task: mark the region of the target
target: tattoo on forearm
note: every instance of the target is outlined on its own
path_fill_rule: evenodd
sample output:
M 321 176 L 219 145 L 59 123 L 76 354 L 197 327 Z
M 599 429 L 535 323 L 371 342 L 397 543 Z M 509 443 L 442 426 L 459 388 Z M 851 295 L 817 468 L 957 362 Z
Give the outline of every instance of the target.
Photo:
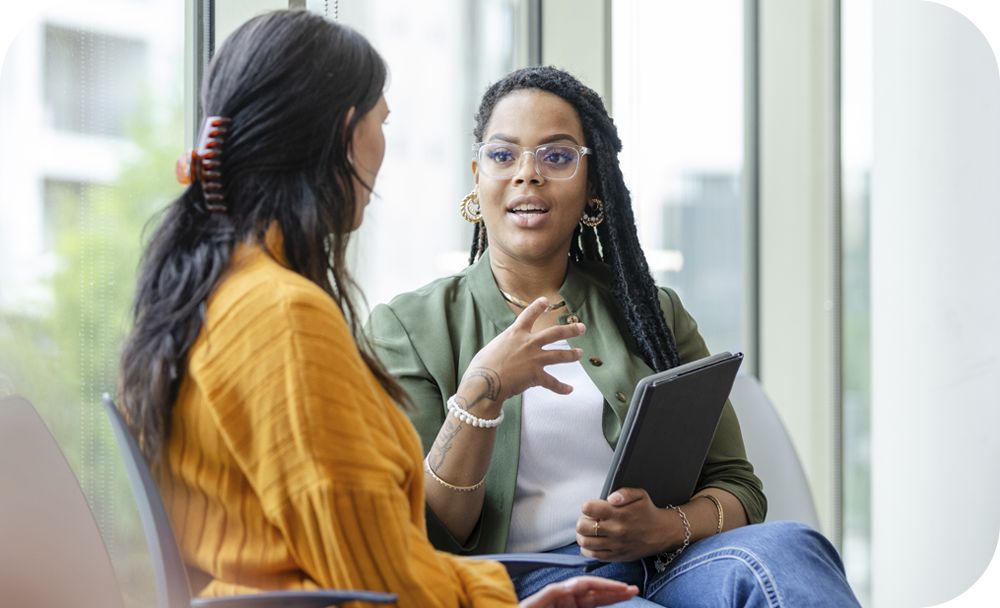
M 485 389 L 473 402 L 469 407 L 473 407 L 483 400 L 495 400 L 499 397 L 501 390 L 501 380 L 499 374 L 495 371 L 489 368 L 475 368 L 467 372 L 468 378 L 482 378 L 485 384 Z
M 428 455 L 428 462 L 434 470 L 438 470 L 443 464 L 448 452 L 452 449 L 454 440 L 461 431 L 463 427 L 461 423 L 448 415 Z

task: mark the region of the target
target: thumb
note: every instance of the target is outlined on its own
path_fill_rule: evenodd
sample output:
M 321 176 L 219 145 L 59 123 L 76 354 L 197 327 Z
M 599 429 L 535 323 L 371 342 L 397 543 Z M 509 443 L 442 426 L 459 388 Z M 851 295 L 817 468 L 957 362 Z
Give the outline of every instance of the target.
M 620 507 L 647 498 L 647 492 L 639 488 L 621 488 L 610 494 L 607 500 L 612 506 Z
M 516 318 L 514 325 L 529 332 L 537 319 L 546 311 L 548 304 L 548 300 L 543 297 L 539 297 L 526 307 Z

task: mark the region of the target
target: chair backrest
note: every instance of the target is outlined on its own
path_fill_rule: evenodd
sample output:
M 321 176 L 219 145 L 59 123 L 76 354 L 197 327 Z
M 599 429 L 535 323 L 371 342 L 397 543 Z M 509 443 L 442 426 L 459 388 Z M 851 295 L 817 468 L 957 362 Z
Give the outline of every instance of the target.
M 124 604 L 109 556 L 92 513 L 77 479 L 54 438 L 31 404 L 21 396 L 0 398 L 0 606 L 64 606 L 117 608 Z
M 749 460 L 754 466 L 755 472 L 763 482 L 768 502 L 767 521 L 792 520 L 803 522 L 818 530 L 819 522 L 812 494 L 800 460 L 788 434 L 773 405 L 756 378 L 751 375 L 739 374 L 731 393 L 731 401 L 738 416 Z
M 186 569 L 155 481 L 134 437 L 109 395 L 105 394 L 102 399 L 123 458 L 126 471 L 135 499 L 152 561 L 158 608 L 190 608 L 192 596 Z

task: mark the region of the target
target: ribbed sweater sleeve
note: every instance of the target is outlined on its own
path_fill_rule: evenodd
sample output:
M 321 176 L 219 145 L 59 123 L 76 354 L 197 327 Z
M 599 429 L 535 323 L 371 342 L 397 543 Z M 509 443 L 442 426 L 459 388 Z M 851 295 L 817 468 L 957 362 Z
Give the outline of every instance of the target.
M 329 296 L 306 281 L 236 281 L 211 302 L 205 337 L 192 352 L 190 368 L 221 438 L 269 525 L 278 532 L 296 566 L 319 587 L 389 591 L 399 596 L 399 606 L 511 606 L 517 604 L 511 583 L 501 564 L 457 559 L 433 549 L 426 536 L 421 455 L 418 438 L 410 423 L 379 385 L 362 360 L 344 317 Z

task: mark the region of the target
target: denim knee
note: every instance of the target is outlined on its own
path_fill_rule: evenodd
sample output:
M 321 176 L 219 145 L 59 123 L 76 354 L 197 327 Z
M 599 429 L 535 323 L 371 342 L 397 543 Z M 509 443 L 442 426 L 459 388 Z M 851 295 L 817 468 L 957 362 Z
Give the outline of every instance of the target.
M 847 583 L 840 558 L 832 544 L 822 535 L 808 526 L 798 522 L 785 521 L 746 526 L 696 542 L 666 571 L 649 582 L 646 597 L 654 597 L 667 604 L 682 602 L 695 588 L 718 596 L 719 604 L 728 605 L 738 597 L 737 605 L 766 606 L 771 607 L 809 605 L 822 606 L 856 606 L 857 602 Z

